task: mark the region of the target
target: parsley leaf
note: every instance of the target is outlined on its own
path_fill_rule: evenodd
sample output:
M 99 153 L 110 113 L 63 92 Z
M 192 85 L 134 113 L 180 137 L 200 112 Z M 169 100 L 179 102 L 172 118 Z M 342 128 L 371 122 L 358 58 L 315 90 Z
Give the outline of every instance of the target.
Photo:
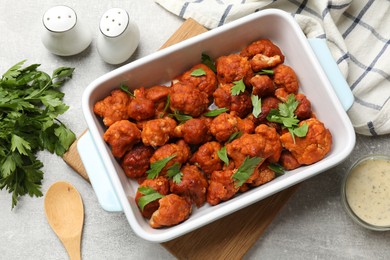
M 268 168 L 275 172 L 276 174 L 281 175 L 285 173 L 284 169 L 280 164 L 274 163 L 270 163 L 268 166 Z
M 42 169 L 43 163 L 37 159 L 37 152 L 45 149 L 50 152 L 62 156 L 75 139 L 74 133 L 58 120 L 58 116 L 66 112 L 69 107 L 62 102 L 64 95 L 59 89 L 73 74 L 75 68 L 61 67 L 54 70 L 52 76 L 38 69 L 40 64 L 33 64 L 23 68 L 25 61 L 21 61 L 6 71 L 0 79 L 0 189 L 5 189 L 12 194 L 12 208 L 16 207 L 19 197 L 26 195 L 42 197 L 41 186 L 43 175 Z
M 206 75 L 206 71 L 205 73 L 204 69 L 200 68 L 193 70 L 190 75 L 193 76 L 197 76 L 195 77 L 202 76 Z
M 147 186 L 140 186 L 138 189 L 139 192 L 145 196 L 141 196 L 138 200 L 138 205 L 143 212 L 145 206 L 151 202 L 164 197 L 165 196 L 161 194 L 152 188 Z
M 215 117 L 229 110 L 226 108 L 219 108 L 217 109 L 212 110 L 208 112 L 207 112 L 204 114 L 203 115 L 207 117 Z
M 274 71 L 269 69 L 267 70 L 268 69 L 263 69 L 255 74 L 260 75 L 272 75 L 270 76 L 274 75 Z
M 217 152 L 218 156 L 226 165 L 227 167 L 229 164 L 229 160 L 227 154 L 226 146 L 223 147 L 219 150 Z
M 171 117 L 175 117 L 177 121 L 178 120 L 181 123 L 183 123 L 193 118 L 193 117 L 188 115 L 182 114 L 180 114 L 180 112 L 176 110 L 175 110 L 173 114 L 170 114 Z
M 246 181 L 253 173 L 255 169 L 262 160 L 262 158 L 258 157 L 251 157 L 253 158 L 246 157 L 244 161 L 241 165 L 233 175 L 232 178 L 236 179 L 236 187 L 239 187 L 243 185 Z
M 251 99 L 253 107 L 253 109 L 252 113 L 256 119 L 257 117 L 258 119 L 258 117 L 261 113 L 262 112 L 261 105 L 261 98 L 260 98 L 256 95 L 251 95 Z
M 172 159 L 177 155 L 175 154 L 157 161 L 150 164 L 150 169 L 146 171 L 147 175 L 148 180 L 149 179 L 153 179 L 157 177 L 161 171 L 171 159 Z
M 164 106 L 163 113 L 166 113 L 167 112 L 170 105 L 170 93 L 169 95 L 168 93 L 166 102 Z
M 244 85 L 243 79 L 242 79 L 238 81 L 234 81 L 233 84 L 234 84 L 232 88 L 231 89 L 231 95 L 236 96 L 245 91 L 245 83 Z
M 204 53 L 202 53 L 201 59 L 203 64 L 207 66 L 215 73 L 217 72 L 215 65 L 215 63 L 212 59 L 211 57 Z
M 231 135 L 227 141 L 227 143 L 229 143 L 237 138 L 241 137 L 243 134 L 243 132 L 239 131 L 237 132 L 236 132 L 232 134 Z
M 180 170 L 181 168 L 181 164 L 179 162 L 175 162 L 173 165 L 168 168 L 167 172 L 167 176 L 172 179 L 174 183 L 180 183 L 182 178 L 183 174 Z
M 135 96 L 133 92 L 129 90 L 129 87 L 123 84 L 121 84 L 120 87 L 121 90 L 125 92 L 130 96 L 134 98 L 135 98 Z
M 307 135 L 308 128 L 307 124 L 303 124 L 303 125 L 298 127 L 299 120 L 294 113 L 299 104 L 299 103 L 295 98 L 294 94 L 290 94 L 287 99 L 286 103 L 281 103 L 278 105 L 278 109 L 271 109 L 267 116 L 267 120 L 271 122 L 280 123 L 290 131 L 295 144 L 295 135 L 299 137 L 303 137 Z
M 11 151 L 14 152 L 17 148 L 17 150 L 20 154 L 27 155 L 29 155 L 28 154 L 26 150 L 31 151 L 31 147 L 29 143 L 27 141 L 15 134 L 12 134 L 11 141 Z

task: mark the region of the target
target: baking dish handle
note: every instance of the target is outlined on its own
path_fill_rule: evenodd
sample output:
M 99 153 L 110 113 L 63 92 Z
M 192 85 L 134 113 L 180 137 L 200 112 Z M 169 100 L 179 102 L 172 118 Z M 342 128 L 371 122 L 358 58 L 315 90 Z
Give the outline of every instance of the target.
M 110 212 L 116 212 L 123 211 L 118 198 L 115 192 L 105 167 L 104 166 L 95 144 L 89 131 L 87 131 L 77 142 L 77 149 L 84 166 L 88 174 L 91 183 L 100 204 L 103 209 Z
M 313 39 L 308 39 L 310 45 L 329 80 L 335 92 L 345 111 L 348 111 L 352 105 L 354 101 L 354 97 L 350 88 L 344 77 L 340 71 L 337 65 L 332 56 L 325 39 L 311 38 Z

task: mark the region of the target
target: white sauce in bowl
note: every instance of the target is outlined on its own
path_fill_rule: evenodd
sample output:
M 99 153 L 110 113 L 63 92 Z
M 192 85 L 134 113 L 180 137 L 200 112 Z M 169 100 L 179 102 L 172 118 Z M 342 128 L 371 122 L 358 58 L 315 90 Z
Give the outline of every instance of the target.
M 352 211 L 363 221 L 374 226 L 385 227 L 390 225 L 390 159 L 385 159 L 373 158 L 365 160 L 353 167 L 347 178 L 345 186 L 345 194 L 347 202 Z

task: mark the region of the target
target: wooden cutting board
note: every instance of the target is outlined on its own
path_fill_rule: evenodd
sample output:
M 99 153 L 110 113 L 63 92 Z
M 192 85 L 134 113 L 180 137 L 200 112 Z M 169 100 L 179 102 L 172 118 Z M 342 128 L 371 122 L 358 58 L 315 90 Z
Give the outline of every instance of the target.
M 298 184 L 285 190 L 247 207 L 194 231 L 171 241 L 163 243 L 162 244 L 169 252 L 179 259 L 241 259 L 262 234 L 288 200 L 298 188 Z M 207 31 L 206 29 L 190 18 L 175 32 L 161 48 L 164 48 L 186 39 Z M 77 139 L 71 146 L 67 153 L 63 157 L 64 161 L 70 166 L 87 181 L 90 181 L 77 151 Z

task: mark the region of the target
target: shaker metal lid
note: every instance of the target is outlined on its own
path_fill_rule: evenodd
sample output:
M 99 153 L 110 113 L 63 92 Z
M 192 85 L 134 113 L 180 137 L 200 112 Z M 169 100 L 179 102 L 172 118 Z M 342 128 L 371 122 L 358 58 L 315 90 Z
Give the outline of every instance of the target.
M 113 8 L 108 10 L 103 14 L 103 15 L 100 21 L 100 30 L 102 34 L 108 37 L 117 37 L 121 35 L 126 29 L 129 23 L 129 17 L 127 11 L 123 9 L 119 8 Z
M 67 31 L 71 29 L 76 25 L 77 21 L 77 16 L 74 10 L 71 8 L 67 6 L 56 6 L 51 8 L 46 11 L 43 17 L 43 23 L 45 27 L 49 30 L 53 32 L 58 32 L 58 33 Z

